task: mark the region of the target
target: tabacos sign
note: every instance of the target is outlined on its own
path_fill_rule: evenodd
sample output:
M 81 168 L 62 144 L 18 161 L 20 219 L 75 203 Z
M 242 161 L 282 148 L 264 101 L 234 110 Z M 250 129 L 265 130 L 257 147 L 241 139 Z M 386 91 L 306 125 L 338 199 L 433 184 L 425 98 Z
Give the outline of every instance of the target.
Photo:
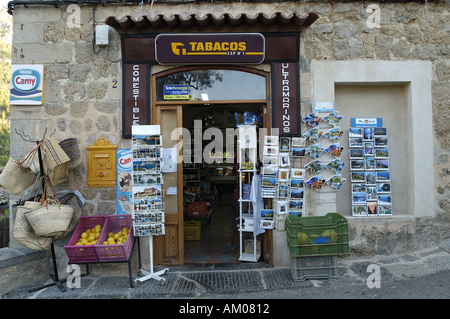
M 195 34 L 161 34 L 156 37 L 155 42 L 155 52 L 156 60 L 161 64 L 198 64 L 209 63 L 258 64 L 264 61 L 264 50 L 265 46 L 264 35 L 257 33 L 197 33 Z
M 11 65 L 10 98 L 10 105 L 43 105 L 43 89 L 44 65 Z

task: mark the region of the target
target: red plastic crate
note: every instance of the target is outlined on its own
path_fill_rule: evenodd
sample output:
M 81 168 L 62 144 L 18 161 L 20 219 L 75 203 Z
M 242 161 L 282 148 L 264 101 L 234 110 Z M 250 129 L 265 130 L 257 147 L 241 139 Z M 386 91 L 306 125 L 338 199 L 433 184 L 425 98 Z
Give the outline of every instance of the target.
M 83 216 L 79 218 L 79 222 L 69 242 L 64 247 L 71 263 L 98 262 L 98 258 L 95 249 L 95 245 L 85 246 L 77 246 L 75 245 L 83 232 L 87 229 L 95 227 L 97 225 L 102 225 L 102 232 L 105 225 L 106 220 L 106 216 L 102 215 L 96 216 Z
M 187 217 L 190 218 L 201 218 L 206 217 L 207 213 L 207 202 L 193 202 L 187 206 Z
M 132 220 L 131 215 L 111 215 L 106 217 L 106 222 L 99 237 L 96 245 L 94 245 L 98 258 L 99 262 L 114 261 L 127 261 L 130 257 L 131 252 L 135 238 L 134 233 L 132 226 Z M 117 232 L 122 230 L 126 226 L 129 230 L 127 241 L 123 244 L 103 245 L 102 243 L 107 240 L 107 236 L 109 232 L 117 233 Z

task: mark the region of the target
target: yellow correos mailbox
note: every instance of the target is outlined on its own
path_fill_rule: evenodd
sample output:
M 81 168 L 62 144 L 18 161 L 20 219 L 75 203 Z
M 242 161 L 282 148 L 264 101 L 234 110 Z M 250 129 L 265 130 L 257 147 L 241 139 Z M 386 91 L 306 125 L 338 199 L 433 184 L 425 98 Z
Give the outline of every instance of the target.
M 116 171 L 117 173 L 116 155 L 117 145 L 113 145 L 102 137 L 93 144 L 93 145 L 86 148 L 88 152 L 88 187 L 111 187 L 116 186 Z

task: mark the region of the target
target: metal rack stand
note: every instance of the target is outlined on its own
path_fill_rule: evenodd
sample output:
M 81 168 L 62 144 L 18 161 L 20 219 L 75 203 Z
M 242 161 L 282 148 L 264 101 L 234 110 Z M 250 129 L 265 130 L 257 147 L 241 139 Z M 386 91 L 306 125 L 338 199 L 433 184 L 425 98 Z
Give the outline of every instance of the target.
M 54 246 L 56 238 L 52 237 L 52 241 L 50 247 L 52 259 L 53 270 L 53 274 L 49 275 L 53 282 L 36 288 L 30 289 L 29 292 L 33 292 L 45 288 L 55 285 L 57 285 L 61 292 L 65 292 L 67 290 L 61 285 L 67 280 L 60 280 L 59 278 L 57 266 L 55 250 Z M 34 143 L 38 144 L 42 141 L 33 141 L 30 136 L 23 133 L 23 131 L 19 132 L 15 129 L 16 134 L 18 135 L 25 141 Z M 40 176 L 44 176 L 42 156 L 40 146 L 38 149 L 38 157 L 40 169 Z M 43 139 L 44 139 L 47 132 L 47 128 L 45 128 Z M 55 135 L 56 129 L 50 136 Z
M 159 283 L 164 286 L 166 279 L 160 276 L 168 273 L 169 269 L 167 268 L 164 269 L 155 273 L 153 271 L 153 235 L 150 235 L 149 238 L 150 263 L 150 272 L 144 271 L 141 267 L 138 273 L 139 277 L 140 275 L 144 275 L 144 277 L 142 277 L 135 279 L 135 283 L 142 282 L 143 282 L 150 279 L 154 279 L 161 282 Z

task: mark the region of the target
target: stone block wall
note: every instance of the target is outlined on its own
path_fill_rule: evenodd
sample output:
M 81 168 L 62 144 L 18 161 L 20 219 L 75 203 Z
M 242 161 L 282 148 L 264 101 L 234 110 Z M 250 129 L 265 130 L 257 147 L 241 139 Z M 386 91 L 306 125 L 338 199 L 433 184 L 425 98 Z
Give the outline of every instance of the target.
M 368 3 L 360 2 L 311 1 L 307 2 L 276 2 L 267 4 L 239 3 L 239 8 L 259 12 L 265 10 L 289 12 L 293 11 L 316 12 L 320 18 L 311 26 L 301 30 L 300 69 L 302 117 L 311 111 L 312 92 L 311 85 L 313 75 L 309 66 L 313 60 L 373 60 L 396 61 L 419 60 L 431 61 L 433 65 L 433 80 L 432 84 L 433 104 L 434 140 L 429 142 L 434 144 L 436 205 L 435 217 L 410 220 L 390 227 L 373 224 L 357 224 L 352 227 L 352 239 L 357 253 L 389 253 L 410 249 L 448 237 L 449 221 L 450 195 L 450 101 L 450 8 L 449 1 L 389 3 L 377 3 L 380 8 L 380 28 L 370 28 L 366 21 L 372 13 L 366 11 Z M 111 33 L 111 45 L 107 56 L 105 48 L 93 47 L 93 11 L 91 6 L 81 6 L 79 28 L 67 23 L 72 17 L 72 11 L 67 11 L 67 6 L 56 8 L 49 6 L 30 6 L 26 8 L 18 6 L 14 10 L 14 32 L 12 60 L 14 64 L 45 64 L 45 101 L 43 107 L 11 107 L 11 155 L 18 158 L 25 154 L 32 146 L 15 134 L 15 129 L 23 131 L 34 139 L 41 139 L 46 128 L 58 140 L 73 137 L 78 138 L 83 161 L 81 165 L 70 172 L 69 181 L 58 188 L 79 189 L 86 199 L 89 211 L 93 214 L 109 214 L 115 212 L 115 188 L 87 188 L 87 171 L 86 147 L 102 136 L 120 147 L 129 147 L 129 140 L 121 139 L 122 79 L 120 57 L 120 36 L 114 29 Z M 200 4 L 160 4 L 156 3 L 152 6 L 146 4 L 142 13 L 139 6 L 97 6 L 95 24 L 103 24 L 107 16 L 121 17 L 131 11 L 135 15 L 170 14 L 189 11 L 196 14 L 200 7 L 218 14 L 225 12 L 235 4 L 214 2 L 208 9 Z M 118 89 L 113 89 L 112 80 L 118 80 Z M 262 31 L 280 31 L 275 27 Z M 409 239 L 409 244 L 404 244 L 404 238 Z M 218 31 L 212 28 L 204 31 Z

